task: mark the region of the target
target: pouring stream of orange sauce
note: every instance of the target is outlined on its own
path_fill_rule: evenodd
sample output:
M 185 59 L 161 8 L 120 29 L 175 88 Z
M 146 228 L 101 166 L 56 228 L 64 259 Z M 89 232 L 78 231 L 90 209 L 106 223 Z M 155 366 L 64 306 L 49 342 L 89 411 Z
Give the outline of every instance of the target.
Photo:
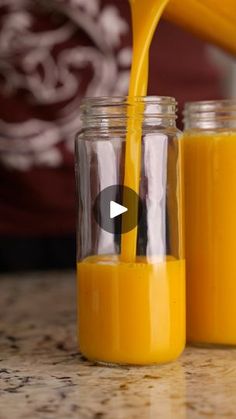
M 144 106 L 141 102 L 137 103 L 134 98 L 146 95 L 148 82 L 148 72 L 149 50 L 153 35 L 164 9 L 169 0 L 130 0 L 132 18 L 133 38 L 133 52 L 128 101 L 128 115 L 126 143 L 125 158 L 124 185 L 132 189 L 139 195 L 139 189 L 141 170 L 141 150 L 142 128 L 142 113 Z M 128 262 L 134 262 L 136 257 L 137 235 L 137 226 L 134 229 L 129 232 L 122 234 L 121 247 L 121 260 Z M 132 208 L 133 217 L 138 218 L 138 208 Z

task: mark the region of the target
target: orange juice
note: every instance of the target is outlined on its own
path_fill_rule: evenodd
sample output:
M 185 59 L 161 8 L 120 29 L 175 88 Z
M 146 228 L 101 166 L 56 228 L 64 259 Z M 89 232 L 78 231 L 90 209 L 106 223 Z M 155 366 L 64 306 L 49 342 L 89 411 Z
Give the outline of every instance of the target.
M 143 258 L 137 259 L 136 263 L 125 263 L 114 256 L 90 256 L 78 264 L 78 288 L 80 347 L 83 354 L 90 359 L 123 364 L 129 363 L 136 364 L 143 364 L 160 363 L 175 359 L 183 350 L 185 342 L 185 266 L 183 260 L 170 259 L 161 262 L 149 263 Z
M 186 265 L 187 287 L 187 336 L 189 341 L 208 343 L 236 345 L 236 259 L 235 255 L 236 247 L 236 133 L 225 132 L 215 133 L 202 133 L 196 134 L 187 132 L 184 136 L 184 151 L 186 226 Z

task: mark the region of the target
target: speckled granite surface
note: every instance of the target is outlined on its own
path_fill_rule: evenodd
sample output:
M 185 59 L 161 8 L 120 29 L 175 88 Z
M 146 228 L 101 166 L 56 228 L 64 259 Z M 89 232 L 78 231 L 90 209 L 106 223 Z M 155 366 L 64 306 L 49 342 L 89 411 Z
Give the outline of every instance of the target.
M 228 350 L 187 348 L 182 357 L 175 363 L 158 367 L 122 368 L 112 368 L 97 366 L 83 360 L 77 351 L 75 321 L 75 282 L 73 273 L 52 273 L 9 276 L 0 278 L 0 419 L 16 418 L 45 419 L 55 418 L 59 419 L 74 418 L 148 419 L 223 418 L 236 418 L 236 349 Z

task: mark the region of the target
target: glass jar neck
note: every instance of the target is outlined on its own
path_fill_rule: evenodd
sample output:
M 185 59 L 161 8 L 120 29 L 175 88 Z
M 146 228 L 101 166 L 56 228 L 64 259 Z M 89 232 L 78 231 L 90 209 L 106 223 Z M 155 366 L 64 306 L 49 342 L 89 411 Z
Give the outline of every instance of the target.
M 207 101 L 191 102 L 186 104 L 184 110 L 184 131 L 195 130 L 236 130 L 236 100 L 218 100 L 216 101 Z
M 176 110 L 177 104 L 174 98 L 170 97 L 146 96 L 148 97 L 135 97 L 131 99 L 127 97 L 110 97 L 86 98 L 82 101 L 81 110 L 82 129 L 87 129 L 94 128 L 106 130 L 111 128 L 126 129 L 129 121 L 134 121 L 136 128 L 140 127 L 141 129 L 152 126 L 163 127 L 176 127 Z

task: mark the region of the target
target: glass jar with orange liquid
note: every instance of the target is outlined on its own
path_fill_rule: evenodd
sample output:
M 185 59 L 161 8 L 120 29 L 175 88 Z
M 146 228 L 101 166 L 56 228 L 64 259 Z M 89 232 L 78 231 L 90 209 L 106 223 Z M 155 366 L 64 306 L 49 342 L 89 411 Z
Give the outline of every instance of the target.
M 223 101 L 211 101 L 190 103 L 185 106 L 185 131 L 183 140 L 184 156 L 185 184 L 186 249 L 187 305 L 187 339 L 193 343 L 227 345 L 236 345 L 236 211 L 236 100 L 227 100 Z
M 76 140 L 76 165 L 78 208 L 77 247 L 78 299 L 78 322 L 80 350 L 88 359 L 106 363 L 143 365 L 167 362 L 173 360 L 179 356 L 185 346 L 185 266 L 183 250 L 182 215 L 181 152 L 179 134 L 175 124 L 176 114 L 176 101 L 171 97 L 135 97 L 130 103 L 128 98 L 101 98 L 85 99 L 81 108 L 82 116 L 82 130 Z M 126 134 L 129 118 L 133 118 L 131 134 L 140 137 L 141 154 L 141 162 L 137 162 L 136 154 L 130 164 L 139 164 L 140 170 L 139 201 L 140 205 L 138 211 L 125 200 L 125 192 L 119 197 L 120 186 L 116 191 L 116 185 L 124 185 L 124 172 L 129 170 L 125 156 Z M 102 193 L 111 187 L 113 194 L 109 199 L 129 208 L 124 214 L 109 218 L 107 195 Z M 132 228 L 116 230 L 116 225 L 124 226 L 129 213 L 128 223 L 133 223 L 132 231 L 137 228 L 137 239 L 134 259 L 128 247 L 132 244 L 127 238 Z

